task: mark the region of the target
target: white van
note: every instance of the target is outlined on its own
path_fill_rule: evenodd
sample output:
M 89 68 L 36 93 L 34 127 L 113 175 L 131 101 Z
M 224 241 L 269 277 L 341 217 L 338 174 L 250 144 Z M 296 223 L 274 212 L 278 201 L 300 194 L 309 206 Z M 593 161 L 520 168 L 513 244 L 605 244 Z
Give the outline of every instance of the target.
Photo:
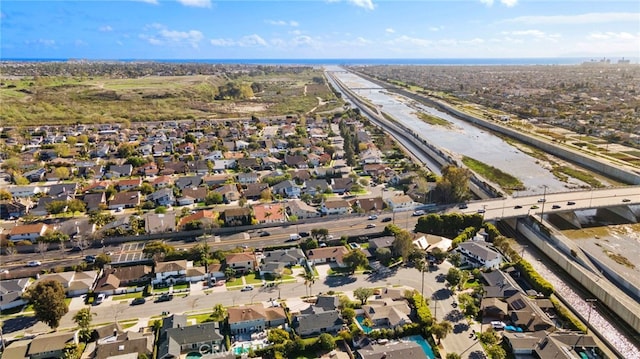
M 95 305 L 99 305 L 100 304 L 106 299 L 106 295 L 103 293 L 101 293 L 97 295 L 96 299 L 95 299 L 93 304 Z

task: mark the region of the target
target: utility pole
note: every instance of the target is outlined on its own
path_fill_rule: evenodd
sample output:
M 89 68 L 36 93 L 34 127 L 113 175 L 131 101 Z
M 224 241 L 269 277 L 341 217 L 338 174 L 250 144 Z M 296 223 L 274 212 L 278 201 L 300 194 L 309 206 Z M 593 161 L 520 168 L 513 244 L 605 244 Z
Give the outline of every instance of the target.
M 546 195 L 547 185 L 543 185 L 544 188 L 543 197 L 541 212 L 540 217 L 540 221 L 542 224 L 543 220 L 544 208 L 546 201 Z

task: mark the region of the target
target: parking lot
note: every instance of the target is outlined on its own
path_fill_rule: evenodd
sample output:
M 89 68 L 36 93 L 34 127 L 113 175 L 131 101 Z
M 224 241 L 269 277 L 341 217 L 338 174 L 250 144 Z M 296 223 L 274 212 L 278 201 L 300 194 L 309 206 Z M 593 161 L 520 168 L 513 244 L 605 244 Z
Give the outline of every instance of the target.
M 120 251 L 115 253 L 111 254 L 112 263 L 121 263 L 141 261 L 145 258 L 142 251 L 146 245 L 143 243 L 126 243 L 122 245 Z

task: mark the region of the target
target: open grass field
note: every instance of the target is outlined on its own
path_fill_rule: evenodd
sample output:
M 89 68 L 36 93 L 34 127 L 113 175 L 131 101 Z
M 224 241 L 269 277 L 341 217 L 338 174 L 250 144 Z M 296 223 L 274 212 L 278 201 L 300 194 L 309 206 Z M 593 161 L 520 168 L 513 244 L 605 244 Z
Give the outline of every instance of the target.
M 258 75 L 254 76 L 222 73 L 213 75 L 171 76 L 146 76 L 135 78 L 115 78 L 103 76 L 85 77 L 42 76 L 38 77 L 13 77 L 0 79 L 0 100 L 2 107 L 0 122 L 6 125 L 24 125 L 126 122 L 247 117 L 253 115 L 264 116 L 305 113 L 319 105 L 318 97 L 325 101 L 338 100 L 327 85 L 316 81 L 324 76 L 320 70 L 307 69 L 302 71 Z M 239 88 L 256 90 L 245 91 L 239 96 L 220 96 L 220 88 L 231 82 Z

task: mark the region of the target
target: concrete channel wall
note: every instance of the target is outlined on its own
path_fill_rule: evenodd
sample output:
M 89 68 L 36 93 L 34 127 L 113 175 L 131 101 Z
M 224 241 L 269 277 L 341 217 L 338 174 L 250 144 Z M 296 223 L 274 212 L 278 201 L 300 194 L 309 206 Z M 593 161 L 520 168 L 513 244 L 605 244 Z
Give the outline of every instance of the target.
M 518 220 L 517 226 L 516 230 L 523 235 L 534 245 L 543 252 L 561 268 L 568 274 L 588 290 L 595 298 L 623 320 L 632 328 L 637 332 L 640 332 L 640 304 L 630 298 L 622 291 L 605 280 L 601 280 L 601 276 L 584 269 L 575 259 L 571 259 L 571 256 L 566 256 L 559 248 L 563 247 L 561 239 L 551 233 L 551 238 L 541 232 L 539 223 L 535 221 L 533 226 L 528 225 L 525 220 Z

